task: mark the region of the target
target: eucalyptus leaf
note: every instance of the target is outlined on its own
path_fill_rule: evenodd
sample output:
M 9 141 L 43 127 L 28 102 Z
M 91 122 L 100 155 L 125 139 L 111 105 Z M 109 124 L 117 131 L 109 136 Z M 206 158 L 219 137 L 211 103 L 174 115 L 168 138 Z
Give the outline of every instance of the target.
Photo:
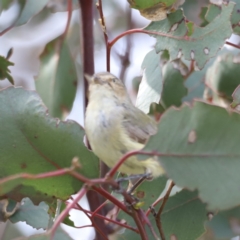
M 161 154 L 159 161 L 165 170 L 168 177 L 172 179 L 178 186 L 187 188 L 191 190 L 198 189 L 200 198 L 208 204 L 208 209 L 213 210 L 219 209 L 224 210 L 228 208 L 234 207 L 239 204 L 240 192 L 237 191 L 240 178 L 238 171 L 240 167 L 240 151 L 238 142 L 240 141 L 240 115 L 235 112 L 229 112 L 223 108 L 205 103 L 201 102 L 194 102 L 193 106 L 184 105 L 179 109 L 171 108 L 164 113 L 160 120 L 158 133 L 150 139 L 144 149 L 146 151 L 157 151 Z
M 159 54 L 156 54 L 155 50 L 151 50 L 145 57 L 142 64 L 142 68 L 144 71 L 142 80 L 139 87 L 136 103 L 136 107 L 137 107 L 143 111 L 143 112 L 148 113 L 149 111 L 150 106 L 152 102 L 159 103 L 161 95 L 162 88 L 163 82 L 161 74 L 160 62 L 160 58 Z
M 61 118 L 65 117 L 67 113 L 69 113 L 72 107 L 74 99 L 76 94 L 77 80 L 77 76 L 74 59 L 72 57 L 69 49 L 66 42 L 62 42 L 61 37 L 51 42 L 46 46 L 44 51 L 41 56 L 41 67 L 38 75 L 36 79 L 36 88 L 39 94 L 48 108 L 50 113 L 53 117 L 57 117 Z
M 38 229 L 42 228 L 43 229 L 47 229 L 48 225 L 49 217 L 48 211 L 49 207 L 46 203 L 42 202 L 37 206 L 33 204 L 31 200 L 28 198 L 26 198 L 22 200 L 21 204 L 18 209 L 13 216 L 10 217 L 10 221 L 13 223 L 20 222 L 18 221 L 26 222 L 26 223 L 34 228 Z
M 38 95 L 34 92 L 25 90 L 21 88 L 15 88 L 11 87 L 4 90 L 0 91 L 0 135 L 5 137 L 0 138 L 0 161 L 1 165 L 0 172 L 0 196 L 8 197 L 18 201 L 25 197 L 29 197 L 35 205 L 42 201 L 53 202 L 56 198 L 65 200 L 78 191 L 84 183 L 67 174 L 60 176 L 37 179 L 27 179 L 20 173 L 29 173 L 34 174 L 45 173 L 71 167 L 72 158 L 78 157 L 81 165 L 79 172 L 90 179 L 98 176 L 98 161 L 94 154 L 89 151 L 83 143 L 84 131 L 75 121 L 61 121 L 50 116 Z
M 149 34 L 157 39 L 157 42 L 155 48 L 157 53 L 166 49 L 170 52 L 170 60 L 176 59 L 182 56 L 188 61 L 194 60 L 197 69 L 202 69 L 208 60 L 216 55 L 219 50 L 224 44 L 226 39 L 230 37 L 232 33 L 230 18 L 234 7 L 234 4 L 230 2 L 228 5 L 223 5 L 221 12 L 213 21 L 206 26 L 201 28 L 196 25 L 191 29 L 192 34 L 189 37 L 189 30 L 186 24 L 186 20 L 183 13 L 180 9 L 175 12 L 168 15 L 167 19 L 160 21 L 150 23 L 145 29 L 151 32 Z

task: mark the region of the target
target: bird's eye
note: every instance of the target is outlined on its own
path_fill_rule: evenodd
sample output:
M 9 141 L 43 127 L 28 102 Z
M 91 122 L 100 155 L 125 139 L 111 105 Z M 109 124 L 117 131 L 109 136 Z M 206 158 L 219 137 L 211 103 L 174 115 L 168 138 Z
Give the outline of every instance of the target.
M 117 82 L 117 78 L 113 78 L 112 80 L 113 82 Z

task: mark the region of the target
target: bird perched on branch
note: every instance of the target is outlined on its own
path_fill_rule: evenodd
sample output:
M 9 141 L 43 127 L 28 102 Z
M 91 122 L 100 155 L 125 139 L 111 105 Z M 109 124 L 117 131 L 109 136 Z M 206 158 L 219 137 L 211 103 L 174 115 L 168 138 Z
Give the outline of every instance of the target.
M 92 76 L 86 75 L 86 77 L 89 83 L 89 101 L 86 112 L 85 123 L 85 128 L 86 134 L 92 149 L 95 154 L 110 167 L 113 167 L 120 158 L 129 151 L 142 149 L 146 140 L 157 132 L 157 126 L 155 121 L 132 104 L 124 85 L 121 80 L 120 80 L 109 72 L 102 72 Z M 120 172 L 127 174 L 142 174 L 149 173 L 151 176 L 156 177 L 163 174 L 163 170 L 158 160 L 153 157 L 149 158 L 146 160 L 140 160 L 135 156 L 131 156 L 123 163 L 119 169 Z

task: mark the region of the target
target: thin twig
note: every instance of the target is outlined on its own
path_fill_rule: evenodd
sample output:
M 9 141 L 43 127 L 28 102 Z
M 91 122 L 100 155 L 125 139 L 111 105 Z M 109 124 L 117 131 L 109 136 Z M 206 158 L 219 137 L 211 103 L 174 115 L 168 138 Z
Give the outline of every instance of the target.
M 166 239 L 164 234 L 161 222 L 161 215 L 165 206 L 166 203 L 168 199 L 172 189 L 174 186 L 175 185 L 173 181 L 171 181 L 169 185 L 168 189 L 163 199 L 162 205 L 161 206 L 155 218 L 156 219 L 156 223 L 160 233 L 161 239 L 164 240 Z
M 200 154 L 194 154 L 176 153 L 162 153 L 155 151 L 150 152 L 142 150 L 135 150 L 131 151 L 122 156 L 122 158 L 118 160 L 118 161 L 111 170 L 107 173 L 106 178 L 113 178 L 115 174 L 123 163 L 130 157 L 137 154 L 150 156 L 169 157 L 187 158 L 198 157 L 202 158 L 209 157 L 213 157 L 211 156 L 218 157 L 240 157 L 240 154 L 204 154 L 206 153 Z
M 97 224 L 95 223 L 94 218 L 93 216 L 89 216 L 89 215 L 86 210 L 79 205 L 79 203 L 76 203 L 76 204 L 79 209 L 80 210 L 88 217 L 92 224 L 92 225 L 97 231 L 101 236 L 102 238 L 108 240 L 105 234 Z
M 146 212 L 146 216 L 147 216 L 151 213 L 155 212 L 155 211 L 154 207 L 160 202 L 163 200 L 163 196 L 162 198 L 158 198 L 148 209 Z
M 105 43 L 106 49 L 106 68 L 109 73 L 110 71 L 110 59 L 109 42 L 108 37 L 107 30 L 104 17 L 102 4 L 102 0 L 98 0 L 98 3 L 96 5 L 99 12 L 100 17 L 99 21 L 100 19 L 100 23 L 104 36 Z
M 95 186 L 93 186 L 92 189 L 100 194 L 110 201 L 115 205 L 119 207 L 120 209 L 128 214 L 129 214 L 129 211 L 123 203 L 121 202 L 108 192 L 102 188 L 99 188 Z
M 108 45 L 108 37 L 107 30 L 104 17 L 103 11 L 102 0 L 98 0 L 98 3 L 96 3 L 97 8 L 99 12 L 100 18 L 99 20 L 104 37 L 106 50 L 106 67 L 108 72 L 110 72 L 110 60 L 107 59 Z M 102 161 L 100 161 L 100 177 L 104 177 L 109 170 L 109 167 Z M 105 186 L 105 190 L 108 190 L 107 185 Z M 103 211 L 105 210 L 104 208 Z
M 137 226 L 140 235 L 142 240 L 148 240 L 148 238 L 146 232 L 144 228 L 143 223 L 141 220 L 142 219 L 140 210 L 136 210 L 134 207 L 135 200 L 133 199 L 131 195 L 130 195 L 125 191 L 123 191 L 122 194 L 125 200 L 131 206 L 132 211 L 130 212 L 126 209 L 125 205 L 123 205 L 125 209 L 119 208 L 121 209 L 131 216 L 132 216 Z M 109 195 L 109 197 L 108 199 L 113 202 L 113 203 L 119 207 L 119 201 L 106 191 L 103 189 L 93 186 L 93 189 L 97 191 L 101 190 L 99 191 L 103 193 L 105 194 L 103 195 Z M 117 205 L 116 203 L 117 200 Z
M 240 46 L 235 44 L 228 41 L 226 41 L 225 44 L 232 46 L 238 49 L 240 49 Z
M 52 177 L 64 175 L 70 173 L 74 170 L 71 168 L 65 168 L 67 169 L 62 169 L 54 171 L 44 173 L 36 174 L 22 173 L 9 176 L 6 177 L 1 179 L 0 181 L 0 185 L 2 185 L 7 182 L 10 181 L 15 180 L 20 178 L 29 179 L 39 179 Z
M 96 4 L 97 8 L 99 12 L 100 18 L 100 24 L 103 31 L 105 42 L 105 43 L 107 47 L 108 41 L 108 39 L 107 30 L 104 17 L 102 4 L 102 0 L 98 0 L 98 4 Z
M 84 225 L 82 226 L 74 226 L 75 228 L 80 229 L 89 227 L 93 227 L 93 225 Z
M 150 31 L 139 28 L 140 29 L 131 29 L 124 32 L 120 34 L 111 41 L 109 41 L 108 45 L 107 54 L 107 58 L 111 59 L 110 58 L 110 54 L 112 46 L 120 39 L 125 36 L 130 35 L 128 34 L 139 33 L 145 33 L 145 34 L 161 36 L 167 37 L 180 40 L 192 41 L 196 41 L 196 39 L 194 38 L 190 38 L 186 39 L 183 35 L 183 37 L 179 37 L 168 34 L 163 33 L 154 31 Z M 228 41 L 226 41 L 225 44 L 227 44 L 239 49 L 240 49 L 240 46 L 232 43 Z
M 59 226 L 63 221 L 69 213 L 71 209 L 72 209 L 75 204 L 77 204 L 80 199 L 84 196 L 87 191 L 85 187 L 82 187 L 82 188 L 77 194 L 75 199 L 63 210 L 54 223 L 51 229 L 51 237 L 50 239 L 52 240 L 56 231 Z
M 141 208 L 140 210 L 140 214 L 142 221 L 142 222 L 146 223 L 146 224 L 149 228 L 154 237 L 155 240 L 159 240 L 159 238 L 155 232 L 153 227 L 147 216 Z
M 105 206 L 108 202 L 107 200 L 103 202 L 92 214 L 93 217 L 95 214 L 97 214 L 97 212 Z
M 132 44 L 131 37 L 129 34 L 126 38 L 126 45 L 125 54 L 123 55 L 119 55 L 121 62 L 121 69 L 119 77 L 123 82 L 125 78 L 125 75 L 126 71 L 130 64 L 130 56 L 132 48 Z M 132 28 L 132 14 L 131 7 L 130 9 L 128 5 L 127 9 L 128 13 L 127 14 L 127 22 L 128 28 Z
M 136 202 L 136 200 L 130 195 L 125 191 L 122 191 L 122 194 L 125 200 L 125 202 L 129 204 L 131 208 L 132 211 L 128 213 L 134 220 L 137 226 L 140 235 L 142 240 L 146 240 L 148 239 L 146 231 L 144 227 L 144 224 L 149 222 L 149 221 L 144 212 L 140 209 L 135 209 L 134 206 Z
M 111 219 L 99 214 L 95 213 L 94 215 L 99 218 L 104 219 L 104 220 L 115 224 L 128 229 L 137 233 L 139 233 L 138 229 L 132 227 L 128 225 L 115 220 Z M 91 215 L 91 216 L 88 215 L 88 217 L 91 217 L 93 214 L 91 211 L 84 209 L 84 213 L 85 212 Z M 78 208 L 74 208 L 78 210 L 79 210 L 79 206 Z M 82 210 L 81 208 L 80 210 Z
M 148 236 L 147 235 L 143 224 L 141 220 L 140 214 L 140 210 L 137 210 L 132 207 L 132 212 L 131 216 L 132 216 L 136 224 L 139 231 L 139 233 L 141 237 L 142 240 L 148 240 Z

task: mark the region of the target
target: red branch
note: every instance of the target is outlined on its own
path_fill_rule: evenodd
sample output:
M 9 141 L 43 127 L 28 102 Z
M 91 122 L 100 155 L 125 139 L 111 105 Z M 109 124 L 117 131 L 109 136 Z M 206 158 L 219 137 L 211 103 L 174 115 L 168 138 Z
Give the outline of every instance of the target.
M 51 229 L 51 240 L 52 240 L 56 231 L 59 226 L 67 216 L 72 208 L 77 204 L 80 199 L 84 196 L 87 191 L 85 187 L 83 187 L 77 194 L 75 199 L 68 205 L 67 206 L 60 214 L 54 223 Z
M 161 215 L 165 206 L 166 203 L 170 195 L 171 191 L 174 186 L 175 185 L 173 181 L 172 180 L 165 195 L 163 199 L 162 205 L 161 206 L 155 218 L 156 219 L 156 223 L 160 233 L 161 239 L 164 240 L 166 239 L 162 228 L 161 219 Z
M 240 46 L 232 43 L 228 41 L 226 41 L 225 44 L 232 46 L 238 49 L 240 49 Z
M 91 219 L 92 216 L 94 215 L 99 218 L 104 219 L 106 221 L 111 222 L 115 224 L 128 229 L 137 233 L 139 233 L 138 229 L 132 227 L 128 225 L 112 219 L 106 217 L 96 213 L 92 213 L 91 211 L 84 209 L 80 206 L 78 205 L 80 204 L 77 204 L 77 208 L 75 208 L 75 209 L 83 211 L 87 216 Z M 87 226 L 92 226 L 93 228 L 93 225 L 89 225 Z M 67 204 L 69 204 L 68 202 Z M 89 216 L 90 214 L 91 216 Z

